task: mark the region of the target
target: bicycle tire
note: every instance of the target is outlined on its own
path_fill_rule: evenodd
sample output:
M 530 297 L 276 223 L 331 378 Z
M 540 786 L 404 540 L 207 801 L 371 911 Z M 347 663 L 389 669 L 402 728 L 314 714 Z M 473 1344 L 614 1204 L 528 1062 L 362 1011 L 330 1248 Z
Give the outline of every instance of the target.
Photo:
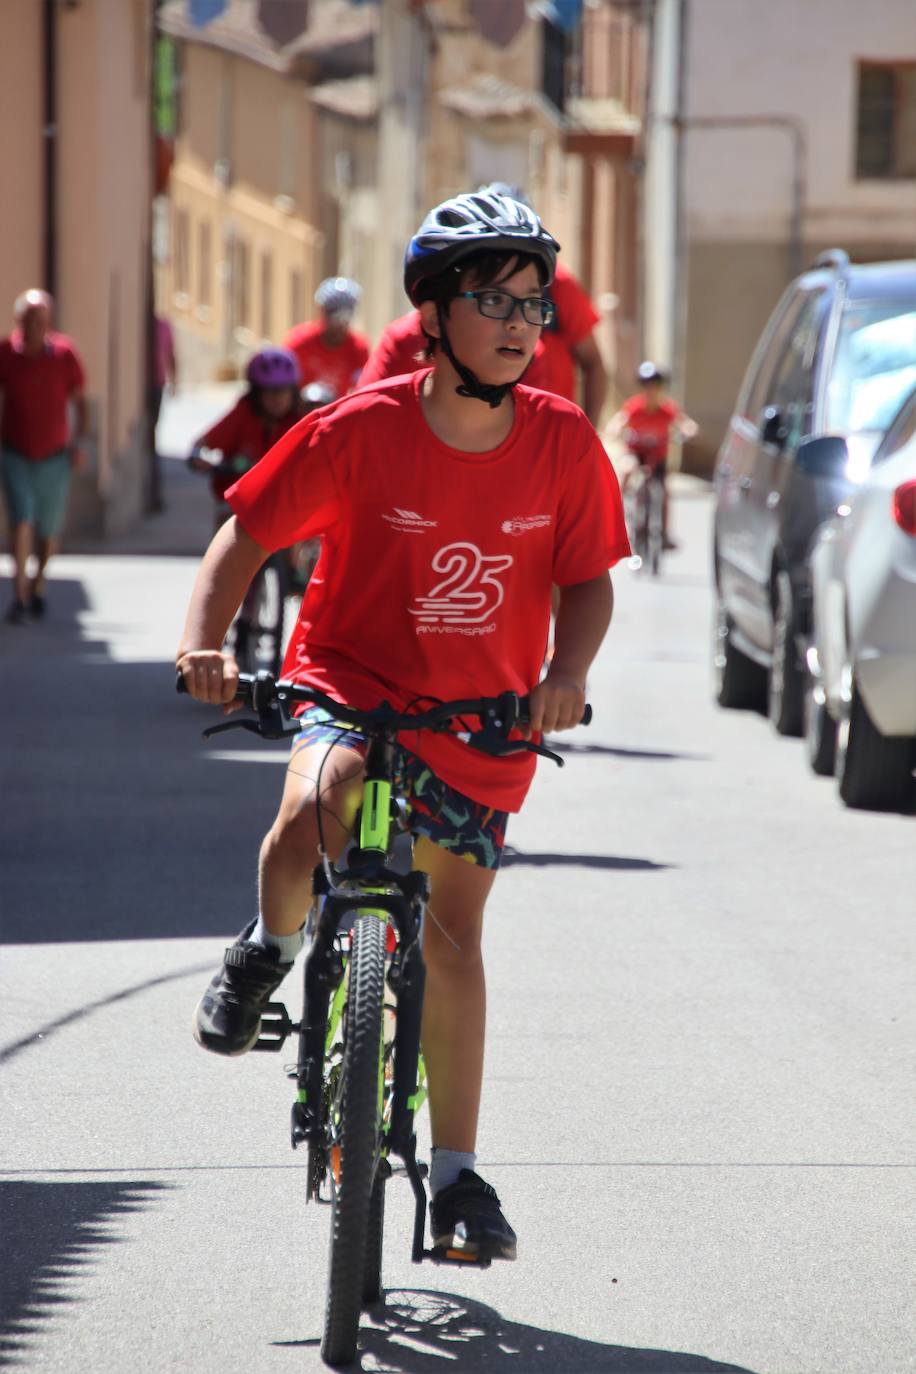
M 285 566 L 277 556 L 271 559 L 263 568 L 258 610 L 258 624 L 261 638 L 267 641 L 266 647 L 260 655 L 275 676 L 280 675 L 283 653 L 283 638 L 287 582 Z
M 375 915 L 358 916 L 352 933 L 346 1018 L 346 1036 L 341 1074 L 340 1175 L 333 1188 L 329 1274 L 324 1333 L 321 1348 L 322 1358 L 330 1365 L 348 1365 L 355 1359 L 363 1291 L 373 1188 L 377 1171 L 380 1128 L 379 1099 L 386 925 Z
M 647 488 L 646 519 L 646 541 L 650 573 L 654 576 L 659 575 L 663 546 L 663 494 L 659 478 L 653 476 L 648 479 Z
M 363 1273 L 362 1300 L 363 1306 L 368 1306 L 379 1301 L 382 1295 L 382 1259 L 385 1199 L 386 1172 L 380 1164 L 375 1176 L 370 1201 L 367 1232 L 365 1261 Z

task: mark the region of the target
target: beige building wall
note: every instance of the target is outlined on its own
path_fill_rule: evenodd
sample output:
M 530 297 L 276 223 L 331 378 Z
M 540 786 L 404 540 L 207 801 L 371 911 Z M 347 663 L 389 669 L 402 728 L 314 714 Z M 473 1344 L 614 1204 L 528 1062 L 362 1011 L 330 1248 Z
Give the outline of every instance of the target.
M 143 512 L 148 474 L 148 449 L 145 428 L 146 386 L 146 324 L 150 188 L 149 57 L 151 6 L 148 0 L 84 0 L 78 7 L 55 6 L 57 33 L 57 327 L 74 338 L 85 364 L 92 429 L 92 462 L 74 481 L 69 523 L 71 532 L 102 535 L 127 529 Z M 42 76 L 41 7 L 32 0 L 6 0 L 0 8 L 0 93 L 6 114 L 0 164 L 5 189 L 12 192 L 0 221 L 0 292 L 8 310 L 14 296 L 28 285 L 43 285 Z
M 41 34 L 42 7 L 31 0 L 6 0 L 0 7 L 0 120 L 6 132 L 0 152 L 5 209 L 0 218 L 0 333 L 5 335 L 12 326 L 12 309 L 15 298 L 29 286 L 42 284 L 42 169 L 43 147 L 42 131 Z
M 876 0 L 864 7 L 855 0 L 773 0 L 763 8 L 753 0 L 705 0 L 690 7 L 687 66 L 687 124 L 683 142 L 687 251 L 683 265 L 685 390 L 686 406 L 702 427 L 702 440 L 693 447 L 694 460 L 708 469 L 725 431 L 737 391 L 758 334 L 792 274 L 793 178 L 801 179 L 800 258 L 805 266 L 826 246 L 843 246 L 854 260 L 916 256 L 916 180 L 859 180 L 855 176 L 857 63 L 861 60 L 916 61 L 916 11 L 911 0 Z M 793 119 L 801 142 L 801 162 L 786 126 L 774 123 L 756 128 L 712 128 L 690 123 L 696 119 L 737 117 Z
M 183 43 L 183 104 L 169 191 L 170 228 L 167 251 L 157 270 L 157 301 L 175 325 L 180 377 L 185 383 L 238 374 L 252 352 L 267 342 L 278 342 L 292 325 L 313 316 L 312 297 L 322 274 L 323 235 L 314 225 L 318 207 L 320 158 L 316 115 L 303 83 L 248 59 L 194 42 Z

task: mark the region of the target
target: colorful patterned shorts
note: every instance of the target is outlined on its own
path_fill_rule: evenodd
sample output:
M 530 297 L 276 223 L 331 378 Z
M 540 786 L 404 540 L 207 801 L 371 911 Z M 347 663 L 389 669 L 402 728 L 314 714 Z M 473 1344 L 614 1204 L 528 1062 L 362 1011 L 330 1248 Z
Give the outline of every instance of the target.
M 395 783 L 397 793 L 407 804 L 406 824 L 412 833 L 424 835 L 434 843 L 464 860 L 489 869 L 498 869 L 501 859 L 509 813 L 488 807 L 465 796 L 442 780 L 420 759 L 407 751 L 398 750 Z M 291 758 L 299 749 L 316 744 L 338 744 L 364 756 L 366 751 L 366 739 L 357 730 L 341 727 L 320 707 L 310 707 L 301 716 L 302 728 L 292 745 Z

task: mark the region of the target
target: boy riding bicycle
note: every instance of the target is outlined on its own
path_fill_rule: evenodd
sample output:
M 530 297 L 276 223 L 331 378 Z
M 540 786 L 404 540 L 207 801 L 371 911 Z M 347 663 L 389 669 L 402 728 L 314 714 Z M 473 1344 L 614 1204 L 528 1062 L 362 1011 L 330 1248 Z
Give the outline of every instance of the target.
M 352 394 L 304 421 L 226 495 L 235 514 L 215 537 L 198 576 L 177 661 L 187 688 L 199 700 L 233 709 L 238 669 L 218 646 L 246 584 L 272 548 L 321 534 L 324 549 L 287 654 L 283 673 L 364 709 L 386 698 L 400 711 L 415 702 L 516 691 L 531 694 L 531 730 L 549 732 L 572 728 L 583 716 L 586 674 L 606 632 L 613 604 L 608 568 L 629 553 L 617 481 L 596 434 L 577 406 L 518 385 L 552 307 L 542 296 L 555 268 L 557 245 L 530 209 L 496 194 L 459 195 L 431 212 L 406 249 L 405 286 L 435 351 L 432 367 Z M 455 734 L 402 735 L 404 783 L 415 841 L 414 864 L 430 875 L 432 890 L 423 942 L 427 973 L 422 1030 L 432 1128 L 431 1217 L 434 1244 L 449 1244 L 457 1226 L 481 1256 L 515 1258 L 516 1240 L 493 1189 L 474 1172 L 484 1042 L 485 992 L 480 946 L 484 908 L 498 868 L 508 814 L 521 808 L 535 765 L 527 752 L 496 760 L 468 748 Z M 337 858 L 349 837 L 362 774 L 359 747 L 313 710 L 292 750 L 280 810 L 260 849 L 260 912 L 230 949 L 195 1013 L 194 1036 L 207 1048 L 223 1054 L 243 1054 L 257 1039 L 261 1013 L 300 950 L 318 846 L 317 804 L 330 857 Z M 549 623 L 552 581 L 561 587 L 553 661 L 539 683 Z
M 646 361 L 639 366 L 637 374 L 640 391 L 627 399 L 607 425 L 608 439 L 622 437 L 635 463 L 623 473 L 622 489 L 625 493 L 635 472 L 644 468 L 659 475 L 663 484 L 662 529 L 663 547 L 670 550 L 677 546 L 669 535 L 669 505 L 667 481 L 668 450 L 673 431 L 685 440 L 697 435 L 698 427 L 665 392 L 667 377 L 653 362 Z

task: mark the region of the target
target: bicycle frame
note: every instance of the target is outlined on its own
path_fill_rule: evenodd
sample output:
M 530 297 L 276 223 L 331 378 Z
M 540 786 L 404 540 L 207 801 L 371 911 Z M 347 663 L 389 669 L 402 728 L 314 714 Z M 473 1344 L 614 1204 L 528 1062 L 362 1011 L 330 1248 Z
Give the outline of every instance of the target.
M 255 1049 L 279 1050 L 290 1032 L 299 1031 L 299 1047 L 291 1128 L 293 1149 L 304 1142 L 309 1148 L 308 1196 L 320 1201 L 320 1188 L 330 1163 L 327 1151 L 332 1148 L 331 1085 L 340 1065 L 342 1022 L 347 992 L 347 956 L 337 936 L 360 916 L 370 916 L 393 926 L 397 936 L 385 981 L 397 1000 L 394 1038 L 388 1055 L 393 1054 L 393 1075 L 386 1074 L 386 1046 L 380 1025 L 379 1098 L 382 1131 L 378 1149 L 380 1161 L 393 1152 L 402 1159 L 416 1199 L 412 1261 L 443 1258 L 424 1250 L 426 1196 L 416 1152 L 413 1116 L 425 1099 L 425 1073 L 419 1047 L 425 972 L 421 946 L 423 913 L 429 893 L 429 876 L 417 871 L 402 875 L 391 867 L 396 827 L 393 780 L 396 740 L 393 732 L 380 732 L 369 741 L 359 819 L 359 843 L 350 850 L 347 869 L 333 875 L 322 865 L 314 871 L 313 892 L 320 911 L 304 972 L 304 1009 L 301 1024 L 291 1023 L 283 1005 L 270 1003 L 262 1020 L 262 1035 Z

